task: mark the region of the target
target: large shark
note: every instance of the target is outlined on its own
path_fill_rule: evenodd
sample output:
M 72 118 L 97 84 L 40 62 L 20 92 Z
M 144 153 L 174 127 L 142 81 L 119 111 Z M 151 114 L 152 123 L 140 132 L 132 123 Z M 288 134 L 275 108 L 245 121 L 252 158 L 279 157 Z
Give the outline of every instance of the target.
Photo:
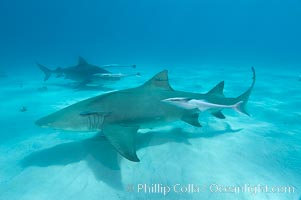
M 223 93 L 224 84 L 223 80 L 208 92 L 204 94 L 187 92 L 174 90 L 169 83 L 167 70 L 162 71 L 141 86 L 135 88 L 111 92 L 87 99 L 74 104 L 47 116 L 36 121 L 37 125 L 42 127 L 73 131 L 101 131 L 117 151 L 123 156 L 129 160 L 137 162 L 139 161 L 136 151 L 136 135 L 139 128 L 151 128 L 161 124 L 177 120 L 181 120 L 196 127 L 202 127 L 198 120 L 200 112 L 198 109 L 186 109 L 166 103 L 163 100 L 171 98 L 182 97 L 197 99 L 202 99 L 215 104 L 222 105 L 232 105 L 240 103 L 240 112 L 247 114 L 246 105 L 255 82 L 255 71 L 252 67 L 253 75 L 253 81 L 251 86 L 242 94 L 235 98 L 226 98 Z M 212 110 L 212 114 L 219 118 L 226 118 L 221 112 L 223 108 Z
M 106 68 L 118 67 L 121 67 L 117 65 L 111 66 L 113 65 L 103 67 L 99 67 L 95 65 L 89 64 L 83 57 L 79 57 L 78 64 L 74 66 L 63 68 L 59 67 L 54 70 L 49 69 L 41 64 L 37 63 L 38 67 L 45 73 L 44 81 L 46 81 L 50 78 L 52 74 L 56 74 L 56 78 L 63 77 L 77 82 L 81 85 L 85 85 L 93 83 L 103 84 L 109 81 L 115 81 L 119 80 L 124 77 L 128 76 L 132 76 L 131 75 L 119 74 L 114 74 L 107 70 Z M 136 68 L 136 64 L 131 67 Z M 138 75 L 136 74 L 131 74 L 134 75 Z M 120 66 L 123 67 L 125 66 Z

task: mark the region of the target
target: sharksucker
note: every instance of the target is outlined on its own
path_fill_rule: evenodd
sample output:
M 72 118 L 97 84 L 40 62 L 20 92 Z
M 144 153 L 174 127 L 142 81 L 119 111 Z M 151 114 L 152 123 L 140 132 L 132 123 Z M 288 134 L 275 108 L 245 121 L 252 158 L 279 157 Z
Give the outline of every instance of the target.
M 223 94 L 224 82 L 222 81 L 207 93 L 202 94 L 175 90 L 170 86 L 168 76 L 167 70 L 162 71 L 146 82 L 142 85 L 135 88 L 111 92 L 81 101 L 40 119 L 36 121 L 37 126 L 73 131 L 97 131 L 101 130 L 104 135 L 112 145 L 121 155 L 127 159 L 135 162 L 139 161 L 136 151 L 136 137 L 137 131 L 141 128 L 151 128 L 159 124 L 180 120 L 196 127 L 202 127 L 198 120 L 201 112 L 197 112 L 193 103 L 192 109 L 187 109 L 165 103 L 163 100 L 174 98 L 182 100 L 176 97 L 185 97 L 184 106 L 192 107 L 187 100 L 203 100 L 197 105 L 206 110 L 208 109 L 216 118 L 225 118 L 221 109 L 238 107 L 240 112 L 247 114 L 246 107 L 249 97 L 254 86 L 256 77 L 254 68 L 252 68 L 253 76 L 252 84 L 247 90 L 237 97 L 227 97 Z
M 171 98 L 162 100 L 162 102 L 165 102 L 175 106 L 181 107 L 181 108 L 190 110 L 193 109 L 197 109 L 201 112 L 208 110 L 212 110 L 216 111 L 217 110 L 221 110 L 227 108 L 231 108 L 239 112 L 243 113 L 240 109 L 240 107 L 243 103 L 243 101 L 237 102 L 236 104 L 230 105 L 224 105 L 216 104 L 209 102 L 205 100 L 200 99 L 196 99 L 181 97 L 177 97 L 175 98 Z

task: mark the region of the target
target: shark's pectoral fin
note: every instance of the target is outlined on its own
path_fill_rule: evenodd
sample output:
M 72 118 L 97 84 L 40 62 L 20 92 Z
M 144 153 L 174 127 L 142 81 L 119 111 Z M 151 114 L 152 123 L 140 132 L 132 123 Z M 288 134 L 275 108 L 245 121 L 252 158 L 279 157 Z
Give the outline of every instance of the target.
M 222 112 L 221 111 L 218 111 L 210 113 L 217 118 L 221 119 L 225 119 L 226 118 Z
M 198 120 L 199 116 L 199 114 L 198 113 L 194 113 L 192 114 L 187 114 L 182 116 L 181 120 L 193 126 L 198 127 L 202 127 Z
M 131 127 L 119 125 L 105 125 L 102 130 L 104 134 L 109 141 L 120 154 L 126 158 L 131 161 L 138 162 L 140 161 L 136 153 L 136 135 L 138 128 L 139 127 Z

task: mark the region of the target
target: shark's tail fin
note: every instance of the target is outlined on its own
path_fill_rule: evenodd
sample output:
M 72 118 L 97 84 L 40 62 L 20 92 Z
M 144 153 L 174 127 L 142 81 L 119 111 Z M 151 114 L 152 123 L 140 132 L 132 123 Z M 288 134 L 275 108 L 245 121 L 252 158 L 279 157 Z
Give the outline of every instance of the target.
M 242 94 L 236 98 L 237 102 L 240 103 L 239 106 L 239 112 L 243 113 L 249 116 L 249 114 L 246 109 L 246 105 L 248 101 L 250 95 L 255 84 L 256 79 L 256 75 L 254 67 L 252 67 L 253 76 L 252 80 L 253 79 L 252 83 L 249 89 Z
M 52 73 L 52 70 L 51 70 L 44 66 L 38 63 L 37 64 L 37 65 L 44 73 L 45 74 L 44 81 L 47 81 L 50 77 Z

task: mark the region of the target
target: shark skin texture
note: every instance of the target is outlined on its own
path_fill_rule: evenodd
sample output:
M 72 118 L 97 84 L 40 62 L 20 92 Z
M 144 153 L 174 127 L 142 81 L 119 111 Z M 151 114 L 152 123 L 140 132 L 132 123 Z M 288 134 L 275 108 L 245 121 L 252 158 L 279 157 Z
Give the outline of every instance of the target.
M 136 153 L 136 139 L 137 131 L 141 128 L 152 128 L 162 124 L 174 121 L 181 120 L 195 127 L 202 127 L 198 120 L 201 111 L 198 109 L 187 109 L 164 102 L 165 99 L 183 97 L 193 99 L 201 99 L 216 105 L 224 105 L 224 107 L 216 107 L 209 111 L 217 118 L 225 118 L 222 112 L 222 109 L 239 103 L 240 112 L 247 114 L 246 107 L 248 100 L 255 83 L 255 71 L 252 67 L 253 77 L 253 81 L 250 87 L 246 91 L 236 98 L 228 98 L 223 95 L 224 82 L 221 82 L 208 92 L 204 94 L 179 91 L 174 90 L 169 83 L 167 70 L 161 71 L 152 78 L 139 87 L 112 92 L 104 94 L 81 101 L 40 119 L 35 122 L 39 127 L 73 131 L 101 132 L 121 155 L 130 161 L 139 162 L 139 159 Z

